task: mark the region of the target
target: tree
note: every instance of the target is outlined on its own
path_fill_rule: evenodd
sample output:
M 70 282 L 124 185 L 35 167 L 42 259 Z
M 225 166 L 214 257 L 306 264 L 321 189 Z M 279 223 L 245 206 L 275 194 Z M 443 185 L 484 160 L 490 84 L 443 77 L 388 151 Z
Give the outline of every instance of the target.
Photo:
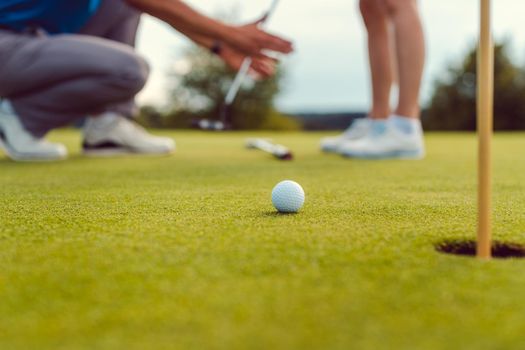
M 220 118 L 220 111 L 227 91 L 236 73 L 229 69 L 218 57 L 199 47 L 194 46 L 189 48 L 180 62 L 184 69 L 174 69 L 171 73 L 173 84 L 171 95 L 171 108 L 165 119 L 165 127 L 189 127 L 191 119 L 202 118 L 216 120 Z M 289 119 L 277 112 L 274 107 L 274 100 L 280 91 L 280 83 L 283 76 L 282 69 L 279 69 L 276 75 L 270 79 L 257 81 L 246 79 L 232 107 L 232 123 L 235 129 L 299 129 L 299 123 Z
M 427 130 L 467 130 L 471 131 L 476 129 L 476 69 L 477 55 L 476 48 L 472 48 L 468 53 L 462 63 L 458 65 L 453 65 L 448 69 L 448 73 L 445 78 L 436 81 L 433 95 L 428 109 L 424 114 L 423 122 Z M 507 51 L 508 43 L 504 42 L 495 45 L 495 80 L 494 125 L 496 130 L 516 130 L 525 128 L 525 70 L 512 62 Z

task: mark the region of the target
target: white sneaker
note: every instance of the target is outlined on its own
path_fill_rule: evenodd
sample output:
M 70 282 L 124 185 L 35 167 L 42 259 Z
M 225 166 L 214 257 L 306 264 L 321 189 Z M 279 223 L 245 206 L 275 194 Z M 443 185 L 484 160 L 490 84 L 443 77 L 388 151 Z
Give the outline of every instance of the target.
M 171 138 L 154 136 L 150 134 L 143 128 L 132 121 L 120 115 L 113 113 L 106 113 L 98 117 L 92 117 L 87 119 L 84 127 L 84 132 L 83 153 L 92 156 L 110 156 L 126 154 L 169 154 L 175 150 L 175 142 Z
M 411 120 L 407 118 L 394 116 L 385 121 L 374 121 L 369 133 L 365 137 L 358 140 L 344 142 L 339 149 L 339 153 L 344 156 L 348 157 L 370 159 L 422 159 L 425 155 L 425 150 L 423 136 L 423 131 L 419 120 Z
M 60 144 L 52 143 L 46 141 L 42 138 L 35 137 L 24 128 L 19 118 L 16 114 L 10 103 L 5 99 L 0 105 L 0 148 L 4 150 L 8 157 L 16 161 L 51 161 L 63 159 L 67 157 L 67 150 L 64 145 Z
M 345 142 L 359 139 L 365 136 L 368 132 L 371 126 L 372 119 L 368 118 L 361 118 L 353 121 L 351 125 L 340 135 L 335 137 L 331 137 L 323 138 L 320 143 L 322 151 L 328 153 L 337 153 L 339 146 Z

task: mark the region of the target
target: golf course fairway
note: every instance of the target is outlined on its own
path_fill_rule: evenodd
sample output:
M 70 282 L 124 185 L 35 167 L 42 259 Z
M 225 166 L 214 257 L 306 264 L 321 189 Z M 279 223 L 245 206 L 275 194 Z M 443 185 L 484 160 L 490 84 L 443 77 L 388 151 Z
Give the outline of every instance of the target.
M 434 246 L 447 239 L 475 239 L 476 230 L 476 135 L 428 133 L 425 161 L 358 161 L 320 153 L 317 142 L 326 133 L 247 133 L 159 132 L 176 138 L 179 150 L 169 157 L 128 157 L 113 159 L 90 159 L 79 155 L 80 134 L 75 130 L 53 132 L 52 139 L 67 144 L 72 157 L 65 162 L 20 164 L 0 157 L 0 349 L 381 349 L 525 349 L 525 260 L 513 259 L 485 261 L 437 253 Z M 525 244 L 525 133 L 497 134 L 494 141 L 494 239 Z M 306 194 L 306 206 L 296 215 L 278 215 L 271 203 L 271 189 L 286 178 L 300 183 Z M 268 137 L 293 149 L 296 160 L 283 163 L 262 152 L 243 149 L 247 137 Z

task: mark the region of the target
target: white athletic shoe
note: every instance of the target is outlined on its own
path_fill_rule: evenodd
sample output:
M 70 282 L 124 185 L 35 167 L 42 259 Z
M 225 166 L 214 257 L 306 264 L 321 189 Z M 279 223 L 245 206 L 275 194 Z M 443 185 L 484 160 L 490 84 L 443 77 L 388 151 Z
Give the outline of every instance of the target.
M 8 101 L 4 100 L 0 105 L 0 148 L 4 150 L 8 157 L 16 161 L 51 161 L 63 159 L 67 157 L 67 150 L 64 145 L 60 144 L 52 143 L 46 141 L 42 138 L 35 137 L 24 128 L 19 118 Z
M 371 126 L 372 120 L 368 118 L 361 118 L 353 121 L 351 125 L 340 135 L 335 137 L 327 137 L 322 139 L 320 143 L 322 151 L 328 153 L 337 153 L 339 148 L 344 142 L 349 141 L 356 140 L 366 136 Z
M 169 154 L 175 150 L 175 143 L 173 139 L 165 137 L 159 137 L 151 135 L 142 127 L 130 120 L 120 115 L 113 113 L 106 113 L 100 116 L 87 118 L 84 128 L 84 132 L 83 153 L 90 156 L 110 156 L 126 154 Z
M 425 149 L 423 135 L 423 131 L 419 120 L 410 120 L 407 118 L 393 116 L 387 121 L 374 121 L 369 133 L 365 137 L 358 140 L 344 142 L 339 149 L 340 154 L 347 157 L 370 159 L 422 159 L 425 155 Z

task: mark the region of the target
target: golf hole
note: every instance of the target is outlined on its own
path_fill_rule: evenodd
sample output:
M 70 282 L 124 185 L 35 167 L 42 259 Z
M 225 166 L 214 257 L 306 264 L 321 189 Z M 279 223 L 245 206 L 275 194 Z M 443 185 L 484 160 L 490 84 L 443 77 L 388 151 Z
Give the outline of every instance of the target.
M 462 256 L 476 256 L 476 241 L 470 240 L 444 240 L 446 241 L 439 242 L 435 244 L 435 249 L 441 253 Z M 525 258 L 525 245 L 515 243 L 498 241 L 494 241 L 492 244 L 492 254 L 493 258 L 501 259 L 520 258 Z

